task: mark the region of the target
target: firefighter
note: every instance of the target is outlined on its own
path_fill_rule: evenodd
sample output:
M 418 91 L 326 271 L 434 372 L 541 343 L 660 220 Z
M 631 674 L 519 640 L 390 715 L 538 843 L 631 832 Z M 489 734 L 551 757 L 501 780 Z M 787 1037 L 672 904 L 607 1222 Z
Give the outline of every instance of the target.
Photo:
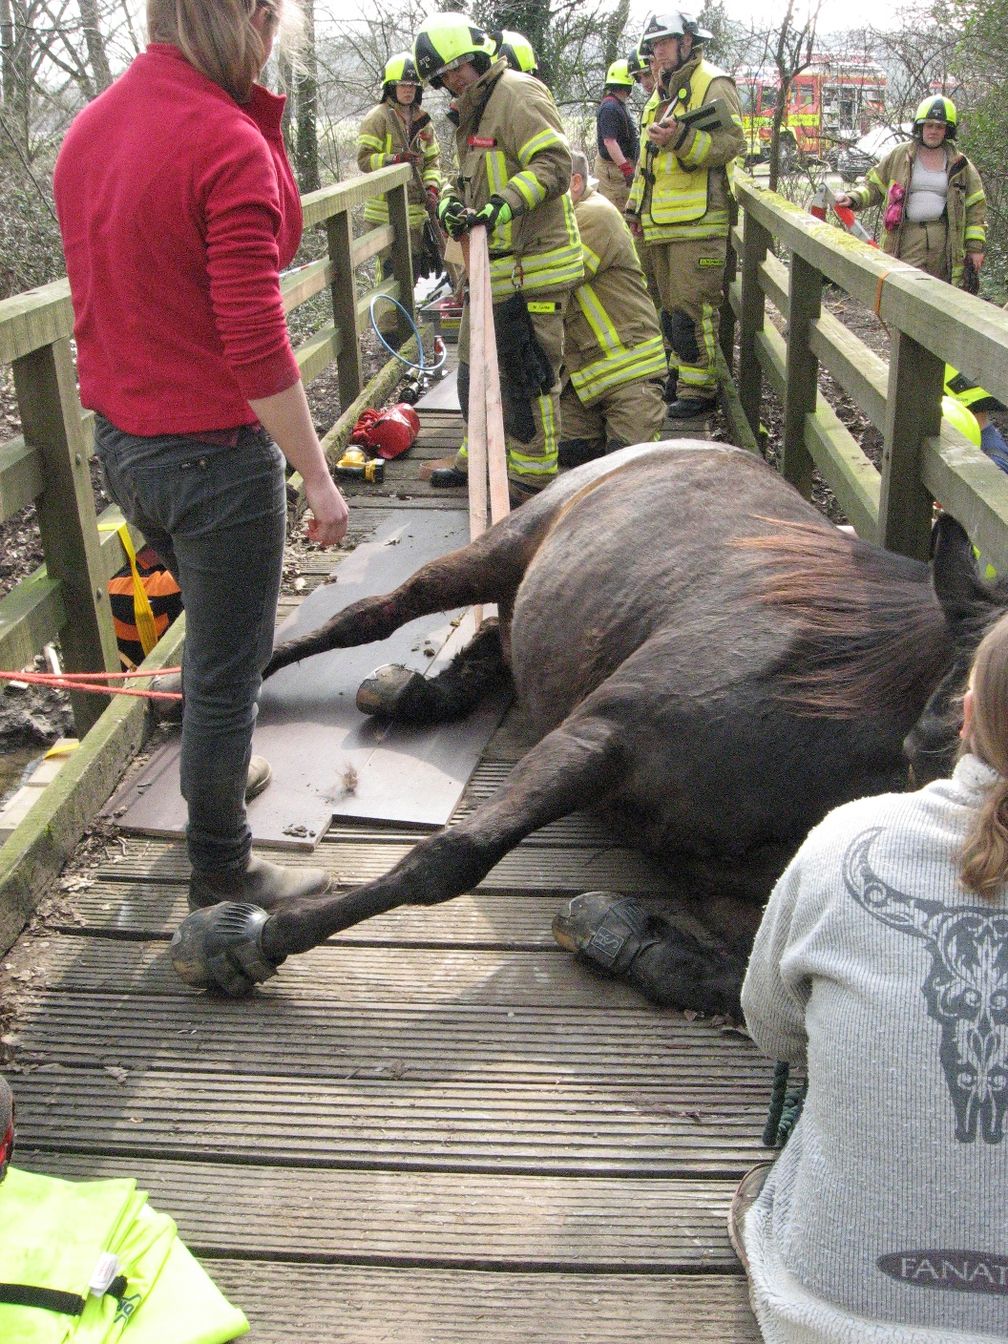
M 687 16 L 676 12 L 652 15 L 642 38 L 652 46 L 660 71 L 655 100 L 646 107 L 643 148 L 627 207 L 632 230 L 643 232 L 656 273 L 667 336 L 672 349 L 667 397 L 675 390 L 668 414 L 675 419 L 698 415 L 717 405 L 716 344 L 727 240 L 733 162 L 744 150 L 739 99 L 733 79 L 704 59 L 703 44 L 712 35 Z M 732 110 L 732 128 L 704 131 L 680 125 L 676 115 L 692 111 L 717 98 L 723 99 Z
M 617 60 L 610 64 L 606 74 L 603 94 L 596 115 L 597 150 L 596 169 L 599 192 L 621 211 L 625 208 L 639 153 L 639 137 L 637 127 L 627 105 L 634 84 L 626 60 Z
M 597 189 L 584 154 L 574 150 L 571 188 L 585 261 L 585 280 L 576 290 L 565 321 L 564 383 L 561 398 L 561 437 L 558 454 L 561 467 L 572 467 L 628 445 L 660 439 L 666 412 L 661 389 L 666 370 L 666 357 L 656 313 L 649 297 L 632 239 L 621 212 Z
M 952 397 L 975 417 L 980 433 L 980 447 L 1002 470 L 1008 472 L 1008 447 L 999 429 L 990 419 L 991 414 L 1005 411 L 1004 404 L 951 365 L 945 364 L 945 397 Z
M 513 30 L 504 29 L 490 34 L 497 47 L 496 55 L 504 58 L 511 69 L 517 72 L 528 74 L 536 78 L 541 78 L 536 54 L 530 41 L 522 34 Z
M 359 170 L 365 174 L 393 164 L 410 164 L 414 174 L 407 187 L 409 228 L 414 278 L 440 272 L 440 261 L 430 239 L 424 239 L 424 228 L 429 219 L 429 209 L 436 213 L 442 183 L 439 150 L 430 116 L 421 109 L 422 91 L 411 52 L 400 52 L 391 56 L 385 64 L 382 77 L 381 101 L 364 118 L 359 128 L 357 158 Z M 373 229 L 390 222 L 386 197 L 376 196 L 364 203 L 365 228 Z M 382 329 L 395 326 L 394 310 L 390 310 Z
M 639 43 L 627 55 L 628 72 L 633 80 L 642 90 L 648 100 L 655 89 L 655 78 L 648 55 L 644 49 L 643 44 Z
M 836 197 L 837 203 L 859 211 L 870 205 L 886 205 L 882 246 L 886 252 L 948 283 L 976 292 L 985 249 L 985 193 L 975 166 L 954 148 L 958 118 L 954 101 L 942 95 L 932 95 L 920 102 L 915 115 L 912 140 L 896 146 L 867 175 L 864 184 Z
M 522 503 L 549 483 L 556 475 L 559 408 L 559 370 L 562 358 L 564 314 L 572 292 L 584 275 L 580 241 L 570 193 L 571 153 L 551 94 L 535 77 L 511 70 L 486 32 L 461 13 L 432 14 L 416 35 L 413 58 L 420 76 L 437 88 L 445 87 L 457 102 L 459 124 L 456 133 L 459 177 L 443 188 L 438 216 L 445 230 L 458 239 L 476 224 L 486 226 L 490 256 L 490 273 L 512 502 Z M 459 337 L 459 398 L 463 409 L 468 405 L 469 361 L 469 304 L 465 304 Z M 434 485 L 464 485 L 468 457 L 463 444 L 453 466 L 436 470 L 431 479 Z

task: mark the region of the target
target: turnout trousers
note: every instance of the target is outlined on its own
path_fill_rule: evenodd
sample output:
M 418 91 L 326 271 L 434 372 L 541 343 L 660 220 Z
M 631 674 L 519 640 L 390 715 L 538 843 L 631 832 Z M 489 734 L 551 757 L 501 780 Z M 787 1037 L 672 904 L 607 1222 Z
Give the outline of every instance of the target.
M 647 248 L 653 265 L 671 348 L 670 369 L 678 374 L 678 397 L 685 399 L 705 399 L 715 397 L 717 389 L 716 358 L 718 327 L 727 244 L 724 237 L 650 243 Z

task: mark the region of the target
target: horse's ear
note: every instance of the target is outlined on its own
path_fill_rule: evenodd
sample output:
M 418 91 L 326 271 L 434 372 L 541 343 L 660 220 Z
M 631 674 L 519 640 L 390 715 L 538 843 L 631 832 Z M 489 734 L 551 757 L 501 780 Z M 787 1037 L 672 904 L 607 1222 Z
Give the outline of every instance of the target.
M 998 600 L 994 592 L 978 575 L 972 547 L 967 533 L 957 520 L 946 513 L 941 513 L 934 525 L 931 542 L 932 558 L 932 581 L 936 595 L 948 620 L 954 627 L 996 604 Z

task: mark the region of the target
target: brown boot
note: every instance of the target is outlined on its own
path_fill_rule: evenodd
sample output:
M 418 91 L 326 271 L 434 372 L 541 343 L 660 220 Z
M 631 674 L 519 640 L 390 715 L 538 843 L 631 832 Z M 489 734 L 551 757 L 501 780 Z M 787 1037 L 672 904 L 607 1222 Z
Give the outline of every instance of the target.
M 330 877 L 324 870 L 313 868 L 298 869 L 282 867 L 251 854 L 246 868 L 191 872 L 189 888 L 189 908 L 193 910 L 217 904 L 222 901 L 245 902 L 268 910 L 297 898 L 323 895 L 330 888 Z

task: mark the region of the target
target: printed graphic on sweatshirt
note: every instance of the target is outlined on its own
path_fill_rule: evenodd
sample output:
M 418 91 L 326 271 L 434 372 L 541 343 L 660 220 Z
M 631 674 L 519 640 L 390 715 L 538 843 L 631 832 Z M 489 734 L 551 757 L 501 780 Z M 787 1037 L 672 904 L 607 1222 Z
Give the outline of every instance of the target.
M 877 1262 L 878 1268 L 891 1277 L 915 1286 L 962 1292 L 971 1292 L 1008 1296 L 1008 1257 L 964 1250 L 946 1250 L 934 1249 L 895 1252 L 881 1256 Z
M 925 941 L 931 954 L 931 968 L 922 987 L 929 1015 L 941 1026 L 939 1055 L 956 1116 L 956 1138 L 961 1142 L 975 1142 L 978 1132 L 985 1143 L 1001 1143 L 1008 1100 L 1008 914 L 985 907 L 949 908 L 937 901 L 909 896 L 888 885 L 871 867 L 868 850 L 883 828 L 870 828 L 857 835 L 844 856 L 843 875 L 848 891 L 863 908 L 887 926 Z

